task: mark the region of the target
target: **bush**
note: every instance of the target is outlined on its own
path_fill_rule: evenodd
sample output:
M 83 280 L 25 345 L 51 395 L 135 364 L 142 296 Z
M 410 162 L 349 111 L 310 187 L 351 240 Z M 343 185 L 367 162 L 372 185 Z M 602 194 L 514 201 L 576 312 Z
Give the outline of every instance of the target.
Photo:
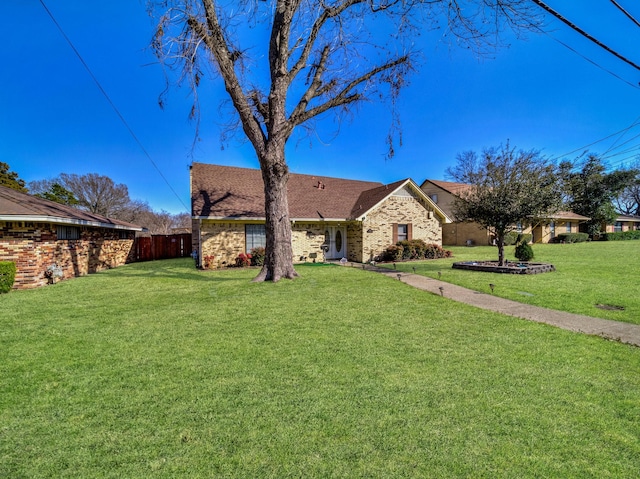
M 395 245 L 391 245 L 384 250 L 382 254 L 378 257 L 378 261 L 398 261 L 402 260 L 404 248 L 401 246 Z
M 554 238 L 552 242 L 557 243 L 577 243 L 589 241 L 589 237 L 588 233 L 563 233 L 558 235 Z
M 526 242 L 521 242 L 515 246 L 515 257 L 520 261 L 529 261 L 534 258 L 534 253 L 532 247 Z
M 634 240 L 640 239 L 640 230 L 630 230 L 630 231 L 607 233 L 603 233 L 600 237 L 601 240 L 606 241 Z
M 236 257 L 235 262 L 235 266 L 238 267 L 247 267 L 251 265 L 251 254 L 241 253 Z
M 253 266 L 263 266 L 264 264 L 266 254 L 264 247 L 256 247 L 250 250 L 251 264 Z
M 0 264 L 0 293 L 8 293 L 13 286 L 15 280 L 16 268 L 15 263 L 6 261 L 2 261 Z
M 450 257 L 452 255 L 451 251 L 445 250 L 437 244 L 428 244 L 420 239 L 409 240 L 401 241 L 394 245 L 388 246 L 377 259 L 379 261 L 393 261 L 410 260 L 433 259 Z

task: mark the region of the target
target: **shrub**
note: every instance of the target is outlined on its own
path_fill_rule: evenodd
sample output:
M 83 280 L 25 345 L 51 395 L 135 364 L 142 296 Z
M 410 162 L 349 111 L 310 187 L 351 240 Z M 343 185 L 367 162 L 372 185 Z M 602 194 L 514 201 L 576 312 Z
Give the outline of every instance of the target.
M 528 243 L 523 241 L 517 244 L 515 248 L 515 257 L 520 261 L 529 261 L 534 258 L 534 253 L 532 247 Z
M 403 256 L 403 252 L 404 248 L 398 245 L 391 245 L 386 248 L 381 254 L 378 259 L 380 261 L 397 261 L 401 260 Z
M 389 261 L 412 260 L 429 259 L 446 258 L 452 255 L 451 251 L 445 250 L 437 244 L 428 244 L 419 238 L 414 240 L 407 240 L 399 242 L 395 245 L 388 246 L 377 259 L 379 261 Z
M 264 264 L 266 252 L 264 247 L 256 247 L 250 250 L 251 264 L 253 266 L 263 266 Z
M 206 255 L 203 257 L 204 267 L 206 269 L 211 269 L 215 268 L 215 262 L 214 264 L 215 256 L 213 255 Z
M 634 240 L 640 239 L 640 230 L 630 230 L 630 231 L 607 233 L 603 233 L 600 237 L 601 240 L 606 241 Z
M 251 265 L 251 254 L 243 253 L 241 253 L 236 257 L 235 262 L 235 266 L 238 267 L 247 267 Z
M 588 241 L 589 237 L 588 233 L 563 233 L 558 235 L 554 238 L 552 242 L 557 243 L 577 243 L 584 242 Z
M 15 263 L 6 261 L 2 261 L 0 264 L 0 293 L 8 293 L 13 286 L 15 280 L 16 268 Z

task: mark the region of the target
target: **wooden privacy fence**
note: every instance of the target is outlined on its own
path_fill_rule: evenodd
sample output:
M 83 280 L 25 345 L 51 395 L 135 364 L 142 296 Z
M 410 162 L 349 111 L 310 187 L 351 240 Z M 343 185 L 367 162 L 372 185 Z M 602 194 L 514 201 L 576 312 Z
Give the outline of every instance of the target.
M 175 234 L 173 235 L 152 235 L 149 237 L 136 237 L 134 244 L 136 261 L 144 261 L 186 257 L 191 256 L 192 252 L 191 234 Z

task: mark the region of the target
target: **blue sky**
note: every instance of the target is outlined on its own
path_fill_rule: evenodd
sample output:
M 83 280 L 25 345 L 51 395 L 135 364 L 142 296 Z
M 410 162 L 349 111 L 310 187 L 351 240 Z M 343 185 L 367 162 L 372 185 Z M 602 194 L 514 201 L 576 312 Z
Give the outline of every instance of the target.
M 0 14 L 5 20 L 3 30 L 3 66 L 0 73 L 0 161 L 4 161 L 26 181 L 50 178 L 62 173 L 100 173 L 128 186 L 131 198 L 148 202 L 153 209 L 179 213 L 189 204 L 189 165 L 192 161 L 258 168 L 258 163 L 249 144 L 233 141 L 221 150 L 218 101 L 225 96 L 221 83 L 208 87 L 200 141 L 193 150 L 194 126 L 187 118 L 191 104 L 187 89 L 172 89 L 164 111 L 158 107 L 157 98 L 165 86 L 162 71 L 148 46 L 154 26 L 140 0 L 114 0 L 106 2 L 71 0 L 44 0 L 48 7 L 148 153 L 151 161 L 128 131 L 51 20 L 39 0 L 5 0 L 0 3 Z M 445 172 L 460 152 L 501 145 L 507 141 L 521 149 L 538 149 L 552 158 L 577 150 L 570 158 L 585 150 L 602 154 L 612 168 L 631 162 L 640 151 L 640 81 L 640 72 L 612 56 L 548 15 L 548 34 L 529 34 L 526 40 L 509 39 L 510 46 L 482 59 L 443 42 L 436 31 L 419 39 L 423 55 L 420 67 L 399 99 L 404 142 L 392 160 L 385 159 L 385 139 L 391 119 L 388 106 L 372 103 L 361 105 L 350 120 L 341 123 L 338 135 L 331 115 L 321 122 L 316 135 L 291 141 L 286 154 L 292 172 L 332 176 L 387 183 L 409 177 L 421 183 L 424 179 L 446 179 Z M 640 63 L 640 29 L 605 0 L 560 1 L 548 0 L 548 4 L 603 42 L 636 63 Z M 617 0 L 639 20 L 640 5 L 634 0 Z

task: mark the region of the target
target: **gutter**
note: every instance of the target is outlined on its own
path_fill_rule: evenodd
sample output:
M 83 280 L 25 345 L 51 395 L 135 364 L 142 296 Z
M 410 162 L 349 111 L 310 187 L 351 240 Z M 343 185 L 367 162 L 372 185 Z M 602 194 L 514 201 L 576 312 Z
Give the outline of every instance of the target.
M 143 231 L 145 228 L 134 226 L 128 226 L 111 223 L 104 223 L 96 221 L 57 217 L 47 216 L 40 216 L 28 215 L 24 216 L 18 215 L 0 215 L 0 221 L 9 221 L 36 222 L 60 224 L 86 226 L 90 226 L 113 229 L 132 231 Z

